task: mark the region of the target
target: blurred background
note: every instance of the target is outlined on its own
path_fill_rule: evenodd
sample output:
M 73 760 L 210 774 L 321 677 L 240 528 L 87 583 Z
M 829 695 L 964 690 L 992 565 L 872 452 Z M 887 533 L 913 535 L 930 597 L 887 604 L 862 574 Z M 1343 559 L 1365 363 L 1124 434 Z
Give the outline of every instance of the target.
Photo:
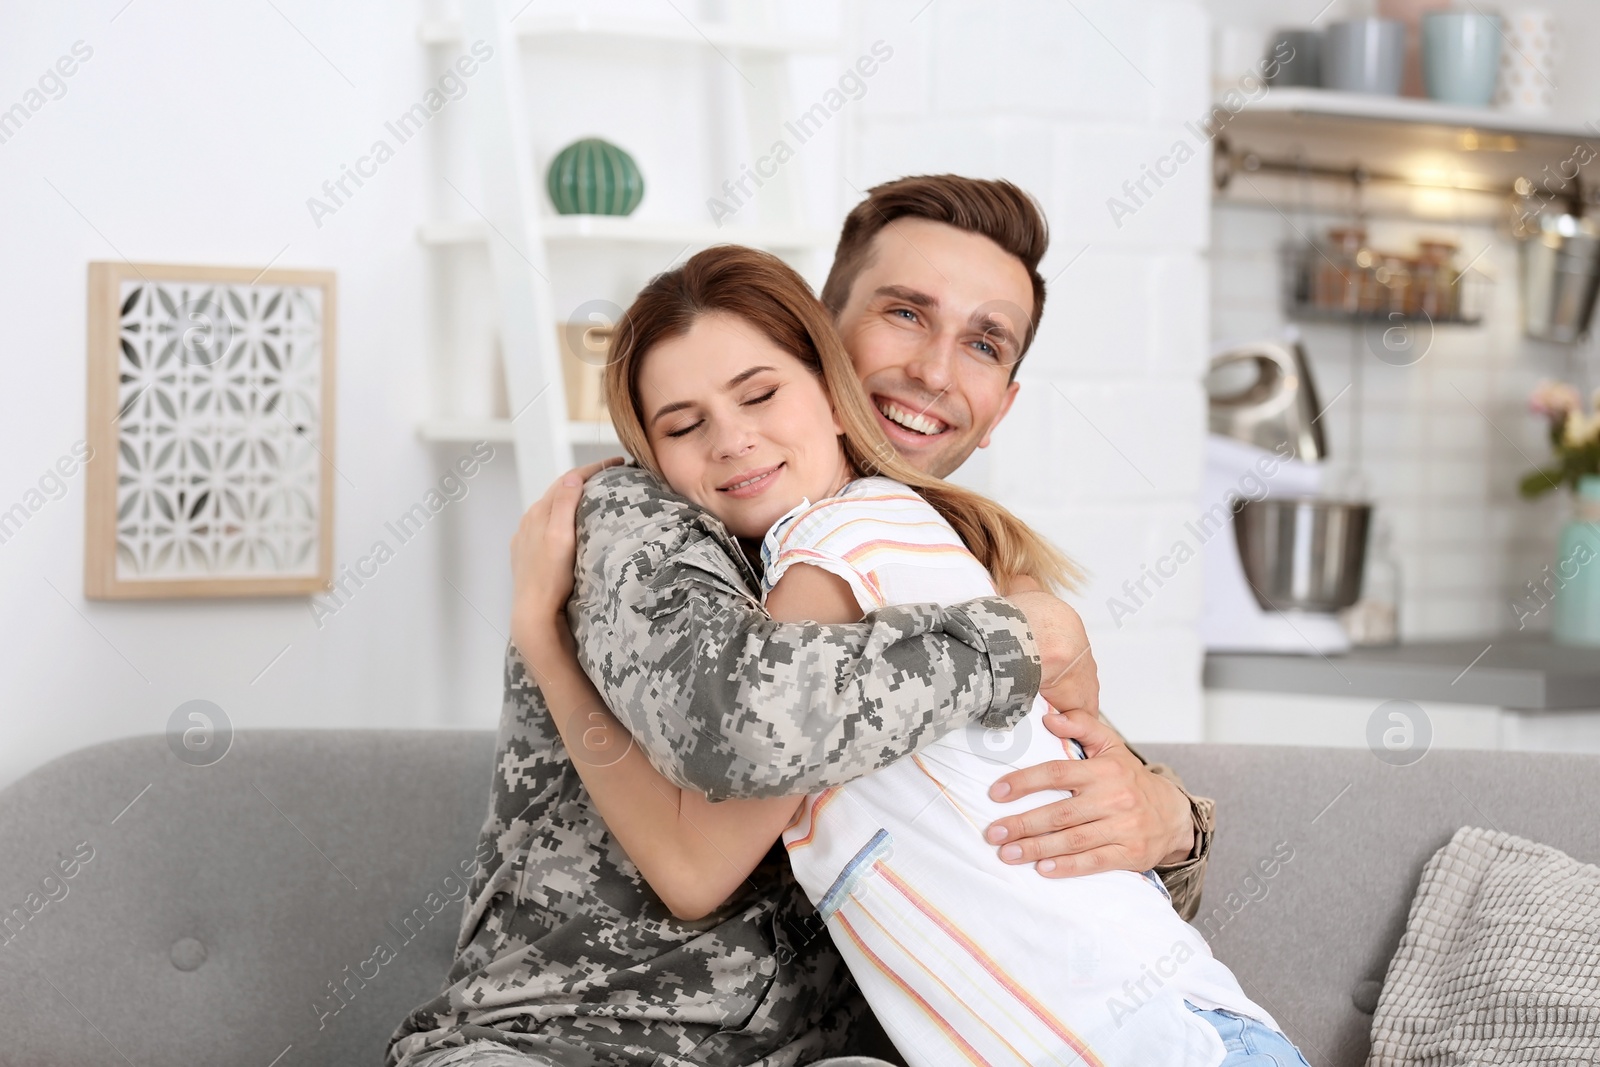
M 1584 181 L 1600 135 L 1600 6 L 1575 0 L 1504 10 L 1421 2 L 848 0 L 743 4 L 666 0 L 491 5 L 115 0 L 11 7 L 0 18 L 0 197 L 8 207 L 0 302 L 18 332 L 6 346 L 0 425 L 0 786 L 60 754 L 109 737 L 163 732 L 180 704 L 209 700 L 235 727 L 494 727 L 511 598 L 507 546 L 524 505 L 565 466 L 615 449 L 589 395 L 585 337 L 652 275 L 707 244 L 730 240 L 773 246 L 820 286 L 843 215 L 877 181 L 941 171 L 1011 179 L 1040 199 L 1051 224 L 1047 310 L 1009 420 L 958 477 L 1033 521 L 1092 573 L 1075 603 L 1089 624 L 1108 714 L 1132 739 L 1371 744 L 1398 702 L 1438 745 L 1600 749 L 1599 566 L 1574 565 L 1597 517 L 1582 504 L 1584 431 L 1600 365 L 1586 329 L 1597 266 Z M 95 261 L 328 270 L 337 273 L 336 417 L 323 445 L 334 470 L 334 580 L 384 542 L 385 558 L 330 596 L 91 600 L 84 595 L 86 474 L 73 458 L 86 439 L 87 264 Z M 631 215 L 560 214 L 545 181 L 561 150 L 586 137 L 623 149 L 644 183 Z M 1276 497 L 1361 505 L 1266 514 L 1244 473 L 1279 441 L 1294 448 Z M 1572 462 L 1536 500 L 1518 494 L 1525 473 L 1554 465 L 1550 426 L 1573 426 Z M 393 527 L 431 493 L 444 502 L 404 538 Z M 1234 509 L 1260 519 L 1246 541 L 1219 527 Z

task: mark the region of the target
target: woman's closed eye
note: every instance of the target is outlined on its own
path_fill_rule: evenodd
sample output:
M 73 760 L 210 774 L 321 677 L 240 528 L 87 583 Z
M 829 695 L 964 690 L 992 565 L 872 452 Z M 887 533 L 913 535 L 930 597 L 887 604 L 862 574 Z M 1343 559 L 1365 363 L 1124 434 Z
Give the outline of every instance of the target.
M 774 397 L 778 390 L 779 386 L 774 386 L 765 392 L 743 401 L 744 406 L 753 406 L 770 401 Z
M 702 425 L 703 420 L 698 420 L 683 427 L 665 432 L 665 436 L 672 438 L 680 438 L 687 435 Z

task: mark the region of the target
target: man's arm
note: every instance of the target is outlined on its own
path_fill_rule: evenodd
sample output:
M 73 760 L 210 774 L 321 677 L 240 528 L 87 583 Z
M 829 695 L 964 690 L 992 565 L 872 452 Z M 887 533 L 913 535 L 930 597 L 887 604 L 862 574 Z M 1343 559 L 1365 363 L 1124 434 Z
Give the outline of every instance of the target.
M 885 609 L 856 624 L 778 623 L 767 617 L 754 593 L 754 573 L 720 525 L 636 468 L 618 468 L 590 479 L 580 505 L 576 588 L 568 610 L 584 668 L 608 704 L 666 778 L 716 799 L 794 795 L 849 781 L 906 755 L 974 719 L 993 725 L 1010 724 L 1026 714 L 1041 679 L 1036 646 L 1024 612 L 998 597 L 945 609 L 930 605 Z

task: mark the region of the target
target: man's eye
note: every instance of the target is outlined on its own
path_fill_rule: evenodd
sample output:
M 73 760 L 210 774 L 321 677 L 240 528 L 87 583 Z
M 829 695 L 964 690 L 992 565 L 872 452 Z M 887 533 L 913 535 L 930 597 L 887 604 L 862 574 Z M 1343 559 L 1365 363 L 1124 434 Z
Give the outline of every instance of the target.
M 749 406 L 766 402 L 772 399 L 778 390 L 776 386 L 764 394 L 757 396 L 745 401 L 745 405 Z
M 685 436 L 699 427 L 702 424 L 698 421 L 681 428 L 667 432 L 665 436 L 672 438 L 680 438 Z
M 918 320 L 917 313 L 909 308 L 899 307 L 890 310 L 890 314 L 894 316 L 904 316 L 906 321 L 914 322 Z
M 980 352 L 984 358 L 991 360 L 998 360 L 1000 354 L 998 348 L 992 344 L 986 341 L 977 341 L 972 344 Z

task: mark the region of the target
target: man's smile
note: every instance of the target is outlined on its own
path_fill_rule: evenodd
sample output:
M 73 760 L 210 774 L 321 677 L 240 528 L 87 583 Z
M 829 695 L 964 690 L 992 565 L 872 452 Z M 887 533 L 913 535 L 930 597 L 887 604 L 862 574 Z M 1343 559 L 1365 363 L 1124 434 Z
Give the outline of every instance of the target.
M 884 420 L 894 426 L 923 437 L 936 436 L 946 432 L 951 428 L 949 424 L 923 411 L 913 410 L 886 398 L 874 395 L 872 399 L 875 407 Z

